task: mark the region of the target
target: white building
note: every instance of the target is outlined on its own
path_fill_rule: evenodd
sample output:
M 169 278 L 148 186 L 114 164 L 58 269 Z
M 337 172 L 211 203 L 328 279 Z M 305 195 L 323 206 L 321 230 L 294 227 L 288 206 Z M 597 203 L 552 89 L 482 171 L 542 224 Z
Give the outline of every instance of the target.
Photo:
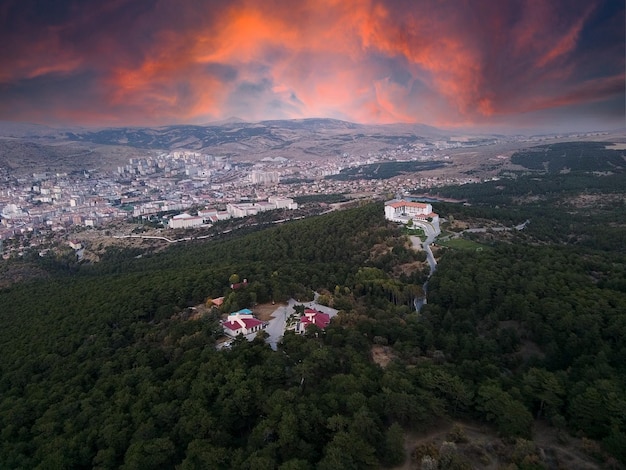
M 227 209 L 228 213 L 232 215 L 232 217 L 236 218 L 245 217 L 251 215 L 255 215 L 259 212 L 259 208 L 252 203 L 240 203 L 238 204 L 228 204 Z
M 171 229 L 196 227 L 204 224 L 204 218 L 199 216 L 193 216 L 187 213 L 183 213 L 175 216 L 170 220 L 168 225 Z
M 430 221 L 438 225 L 439 219 L 438 215 L 432 211 L 432 205 L 427 203 L 413 202 L 402 200 L 393 200 L 385 202 L 385 219 L 406 224 L 409 220 L 418 221 L 425 221 L 430 219 Z
M 285 198 L 276 196 L 268 197 L 268 202 L 274 204 L 277 209 L 285 208 L 291 210 L 297 209 L 299 205 L 290 198 Z
M 236 312 L 229 314 L 227 320 L 222 323 L 223 329 L 225 334 L 232 337 L 235 337 L 240 334 L 245 335 L 258 332 L 265 328 L 266 324 L 256 318 L 255 318 L 249 309 L 243 309 Z
M 266 171 L 254 171 L 249 175 L 249 179 L 252 184 L 275 184 L 279 182 L 279 178 L 280 176 L 278 172 L 274 171 L 264 172 Z
M 234 218 L 250 216 L 251 215 L 255 215 L 261 212 L 277 209 L 285 208 L 290 210 L 297 209 L 298 205 L 291 198 L 271 197 L 266 201 L 262 201 L 255 203 L 247 203 L 227 204 L 227 210 Z

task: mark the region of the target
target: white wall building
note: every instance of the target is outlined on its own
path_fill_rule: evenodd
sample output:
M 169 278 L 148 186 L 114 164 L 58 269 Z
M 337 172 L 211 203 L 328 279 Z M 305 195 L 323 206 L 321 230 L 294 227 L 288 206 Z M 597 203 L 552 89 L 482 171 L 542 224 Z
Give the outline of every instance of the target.
M 438 214 L 434 213 L 432 210 L 432 205 L 427 203 L 413 202 L 402 200 L 393 200 L 385 202 L 385 219 L 406 224 L 410 220 L 417 221 L 415 220 L 424 221 L 430 219 L 434 223 L 438 224 L 439 220 Z
M 260 212 L 282 208 L 285 208 L 290 210 L 297 209 L 298 205 L 290 198 L 271 197 L 266 201 L 262 201 L 255 203 L 247 203 L 227 204 L 227 210 L 234 218 L 250 216 L 251 215 L 255 215 Z
M 254 171 L 249 174 L 249 179 L 252 184 L 274 184 L 279 182 L 279 178 L 280 176 L 278 172 L 274 171 Z
M 232 337 L 235 337 L 240 334 L 246 335 L 248 334 L 255 333 L 265 328 L 266 325 L 260 320 L 254 317 L 252 313 L 249 309 L 243 309 L 239 311 L 229 314 L 227 320 L 222 323 L 223 329 L 225 334 Z
M 299 205 L 290 198 L 285 198 L 276 196 L 268 197 L 268 202 L 274 204 L 278 209 L 285 208 L 291 210 L 297 209 Z
M 196 227 L 204 224 L 204 218 L 199 216 L 193 216 L 187 213 L 183 213 L 175 216 L 171 219 L 169 221 L 168 225 L 171 229 Z

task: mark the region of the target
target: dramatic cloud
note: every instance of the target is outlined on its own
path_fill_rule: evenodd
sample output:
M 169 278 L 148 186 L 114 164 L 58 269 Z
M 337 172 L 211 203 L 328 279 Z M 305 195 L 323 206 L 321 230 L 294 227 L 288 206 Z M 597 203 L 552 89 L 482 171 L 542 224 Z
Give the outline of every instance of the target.
M 528 126 L 566 129 L 570 121 L 577 126 L 624 127 L 624 2 L 569 0 L 466 1 L 424 0 L 265 0 L 196 1 L 188 0 L 66 0 L 47 2 L 32 0 L 5 0 L 0 7 L 0 119 L 60 124 L 104 125 L 197 123 L 237 116 L 247 120 L 313 117 L 331 117 L 361 122 L 421 122 L 438 126 L 514 128 Z

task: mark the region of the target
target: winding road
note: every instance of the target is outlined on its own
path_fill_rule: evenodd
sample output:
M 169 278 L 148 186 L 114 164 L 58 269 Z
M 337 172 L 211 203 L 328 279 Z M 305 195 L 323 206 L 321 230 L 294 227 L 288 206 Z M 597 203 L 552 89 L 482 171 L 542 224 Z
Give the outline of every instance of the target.
M 436 235 L 433 233 L 428 235 L 426 240 L 423 243 L 420 238 L 416 236 L 411 236 L 410 238 L 414 249 L 423 249 L 426 253 L 430 271 L 428 278 L 422 287 L 424 293 L 424 297 L 415 299 L 414 304 L 415 310 L 419 313 L 423 305 L 427 303 L 427 290 L 428 280 L 432 275 L 435 272 L 437 264 L 432 252 L 430 245 L 435 239 Z

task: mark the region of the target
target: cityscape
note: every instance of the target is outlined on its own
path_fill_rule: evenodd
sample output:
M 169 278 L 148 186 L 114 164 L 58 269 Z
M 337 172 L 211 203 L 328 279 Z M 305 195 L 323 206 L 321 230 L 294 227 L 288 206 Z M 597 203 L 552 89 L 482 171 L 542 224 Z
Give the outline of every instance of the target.
M 144 158 L 130 158 L 127 164 L 108 172 L 86 169 L 60 173 L 40 172 L 19 176 L 6 176 L 0 185 L 0 238 L 4 258 L 19 256 L 31 248 L 41 252 L 60 239 L 77 246 L 74 233 L 85 229 L 104 230 L 114 222 L 158 220 L 163 229 L 189 228 L 201 225 L 205 226 L 233 217 L 242 217 L 277 208 L 295 209 L 298 205 L 292 199 L 302 196 L 332 194 L 342 194 L 354 197 L 383 197 L 390 194 L 425 191 L 438 186 L 476 182 L 481 179 L 473 176 L 459 177 L 410 173 L 390 179 L 330 179 L 345 170 L 385 162 L 428 162 L 451 163 L 447 150 L 476 144 L 453 142 L 436 142 L 432 144 L 402 145 L 392 151 L 357 155 L 342 154 L 339 158 L 304 160 L 279 157 L 248 161 L 194 151 L 183 150 L 167 152 L 146 150 Z

